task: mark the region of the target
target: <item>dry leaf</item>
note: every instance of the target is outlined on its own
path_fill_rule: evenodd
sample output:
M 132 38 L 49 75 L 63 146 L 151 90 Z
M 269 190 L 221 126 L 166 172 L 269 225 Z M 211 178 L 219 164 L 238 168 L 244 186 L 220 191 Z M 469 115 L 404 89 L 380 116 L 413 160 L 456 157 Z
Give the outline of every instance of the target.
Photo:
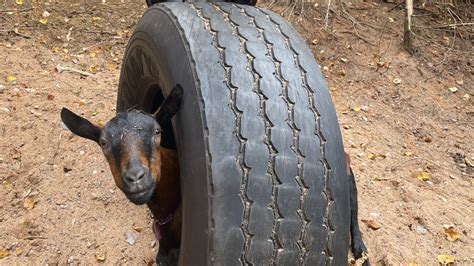
M 98 250 L 100 251 L 96 251 L 95 254 L 95 256 L 97 260 L 97 261 L 101 261 L 101 262 L 105 261 L 106 257 L 106 255 L 104 251 Z
M 362 258 L 361 256 L 360 258 L 356 260 L 354 264 L 357 266 L 362 266 L 369 258 L 368 253 L 364 251 L 362 254 Z
M 24 1 L 22 0 L 15 0 L 16 4 L 21 5 L 25 4 L 24 3 Z
M 454 227 L 454 225 L 450 224 L 452 225 L 445 225 L 443 226 L 445 230 L 446 235 L 448 240 L 453 242 L 460 239 L 461 235 L 460 234 Z
M 377 221 L 373 220 L 366 220 L 362 219 L 361 221 L 365 223 L 368 227 L 374 230 L 377 230 L 381 228 L 382 226 Z
M 397 85 L 400 84 L 401 84 L 402 80 L 399 78 L 395 78 L 394 80 L 393 78 L 393 83 Z
M 413 152 L 407 151 L 402 154 L 405 156 L 413 156 Z
M 112 63 L 107 63 L 106 65 L 106 69 L 110 71 L 112 71 L 116 70 L 117 66 L 116 64 Z
M 367 158 L 371 160 L 375 160 L 376 156 L 375 154 L 371 153 L 369 153 L 367 157 Z
M 454 256 L 448 255 L 447 255 L 441 254 L 443 255 L 438 255 L 438 261 L 443 265 L 447 265 L 451 263 L 454 263 Z
M 33 209 L 35 205 L 36 202 L 35 201 L 33 197 L 27 197 L 26 199 L 25 197 L 23 204 L 24 208 L 28 209 L 29 210 Z
M 355 106 L 353 109 L 353 111 L 358 112 L 362 111 L 361 110 L 361 107 L 359 106 Z
M 453 86 L 454 87 L 450 87 L 448 88 L 451 93 L 454 93 L 458 91 L 458 88 Z
M 470 95 L 468 94 L 464 94 L 463 96 L 463 100 L 468 101 L 469 101 L 470 97 Z
M 48 23 L 48 19 L 46 18 L 41 18 L 43 19 L 39 19 L 38 22 L 44 25 L 46 25 Z
M 422 181 L 426 181 L 430 179 L 430 177 L 428 172 L 422 172 L 417 175 L 417 179 L 421 180 Z
M 143 229 L 143 227 L 138 226 L 134 226 L 133 229 L 137 232 L 141 232 Z
M 6 248 L 2 248 L 1 250 L 0 248 L 0 259 L 2 259 L 10 255 L 10 253 Z
M 8 75 L 6 78 L 6 81 L 11 82 L 15 81 L 16 79 L 16 77 L 12 75 Z
M 93 74 L 97 73 L 97 67 L 95 66 L 90 66 L 89 68 L 89 72 L 93 73 Z
M 96 57 L 96 53 L 94 52 L 90 52 L 89 55 L 90 58 L 92 58 Z

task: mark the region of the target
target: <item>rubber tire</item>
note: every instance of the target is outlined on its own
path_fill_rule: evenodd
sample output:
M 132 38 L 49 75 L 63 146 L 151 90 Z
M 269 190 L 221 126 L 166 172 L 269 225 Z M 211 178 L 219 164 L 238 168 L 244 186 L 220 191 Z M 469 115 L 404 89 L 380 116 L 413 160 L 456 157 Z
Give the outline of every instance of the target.
M 180 265 L 238 265 L 251 263 L 257 265 L 275 264 L 280 265 L 346 265 L 350 237 L 349 181 L 346 174 L 342 141 L 335 111 L 329 93 L 318 66 L 305 42 L 285 20 L 267 10 L 229 3 L 162 3 L 148 9 L 138 24 L 128 45 L 121 72 L 117 105 L 118 112 L 135 105 L 151 113 L 176 82 L 181 84 L 185 92 L 181 109 L 172 121 L 180 159 L 182 186 L 183 220 Z

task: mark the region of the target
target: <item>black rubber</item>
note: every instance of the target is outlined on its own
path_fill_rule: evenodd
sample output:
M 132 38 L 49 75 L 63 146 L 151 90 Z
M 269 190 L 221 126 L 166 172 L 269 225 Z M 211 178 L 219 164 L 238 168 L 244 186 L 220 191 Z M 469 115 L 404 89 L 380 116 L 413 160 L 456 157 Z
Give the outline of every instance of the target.
M 128 46 L 123 64 L 118 95 L 117 112 L 138 104 L 145 111 L 152 112 L 177 82 L 185 89 L 181 109 L 172 121 L 180 157 L 183 198 L 183 220 L 180 265 L 239 265 L 243 264 L 312 265 L 346 265 L 350 236 L 349 180 L 346 174 L 343 146 L 334 107 L 318 66 L 305 42 L 287 22 L 274 13 L 254 7 L 228 3 L 161 3 L 148 10 L 138 24 Z

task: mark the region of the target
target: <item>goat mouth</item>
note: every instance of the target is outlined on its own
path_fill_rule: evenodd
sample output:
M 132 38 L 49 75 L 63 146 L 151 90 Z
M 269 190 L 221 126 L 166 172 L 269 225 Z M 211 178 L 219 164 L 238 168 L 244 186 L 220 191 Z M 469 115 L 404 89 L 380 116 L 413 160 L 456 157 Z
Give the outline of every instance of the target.
M 154 190 L 155 185 L 151 185 L 151 186 L 138 191 L 129 191 L 126 193 L 125 193 L 128 199 L 133 203 L 137 205 L 141 205 L 147 203 L 151 200 Z

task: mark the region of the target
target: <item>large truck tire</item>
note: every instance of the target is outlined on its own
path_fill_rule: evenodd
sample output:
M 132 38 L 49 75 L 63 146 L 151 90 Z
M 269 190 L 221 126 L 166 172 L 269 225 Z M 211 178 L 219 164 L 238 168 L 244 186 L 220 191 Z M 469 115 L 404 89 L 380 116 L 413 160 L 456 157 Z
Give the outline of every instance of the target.
M 177 82 L 184 88 L 183 102 L 168 131 L 173 130 L 180 159 L 183 215 L 182 236 L 179 261 L 181 265 L 328 265 L 346 265 L 350 238 L 349 181 L 346 174 L 343 146 L 334 106 L 318 66 L 305 42 L 285 20 L 270 11 L 254 7 L 229 3 L 162 3 L 149 8 L 139 22 L 128 45 L 122 67 L 116 111 L 124 111 L 134 106 L 153 113 Z

